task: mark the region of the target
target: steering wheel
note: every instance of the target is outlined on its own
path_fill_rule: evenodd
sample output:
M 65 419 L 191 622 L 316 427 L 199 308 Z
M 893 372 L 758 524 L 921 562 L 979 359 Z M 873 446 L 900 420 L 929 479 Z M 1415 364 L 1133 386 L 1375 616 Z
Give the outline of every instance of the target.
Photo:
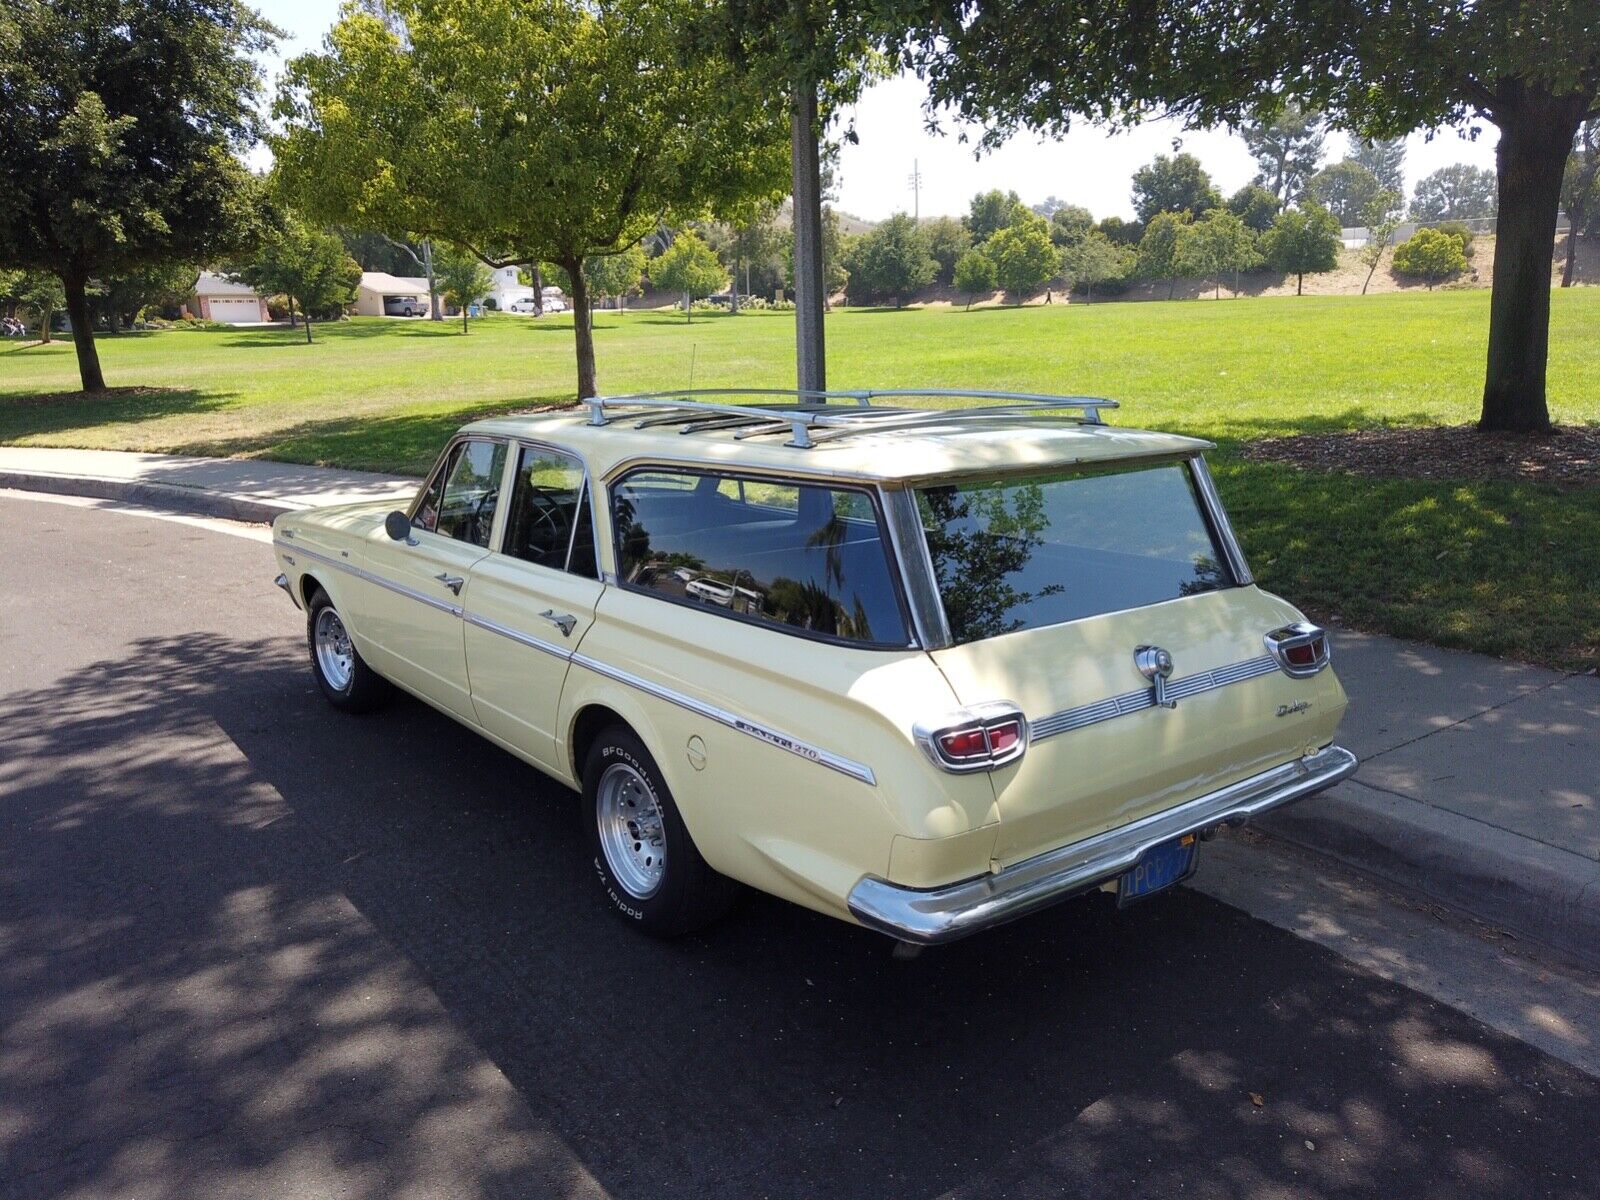
M 524 535 L 524 546 L 532 551 L 542 539 L 535 536 L 542 531 L 548 534 L 548 547 L 552 550 L 557 547 L 564 549 L 570 534 L 570 527 L 560 504 L 545 494 L 530 487 L 525 493 L 529 506 L 528 527 Z
M 469 520 L 471 525 L 472 535 L 471 541 L 480 545 L 486 545 L 492 521 L 492 511 L 498 497 L 498 488 L 490 488 L 474 503 Z M 485 522 L 486 510 L 488 510 L 489 520 Z

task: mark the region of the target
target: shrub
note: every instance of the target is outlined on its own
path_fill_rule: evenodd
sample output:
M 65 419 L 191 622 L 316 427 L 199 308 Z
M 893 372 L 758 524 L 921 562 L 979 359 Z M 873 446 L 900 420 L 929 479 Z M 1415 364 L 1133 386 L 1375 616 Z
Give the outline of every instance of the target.
M 1425 226 L 1394 250 L 1393 269 L 1397 274 L 1423 279 L 1431 290 L 1436 284 L 1465 270 L 1467 266 L 1461 240 L 1456 234 Z
M 1446 221 L 1433 223 L 1427 227 L 1456 237 L 1460 240 L 1462 253 L 1464 258 L 1470 259 L 1473 254 L 1473 244 L 1476 236 L 1466 223 L 1461 221 Z

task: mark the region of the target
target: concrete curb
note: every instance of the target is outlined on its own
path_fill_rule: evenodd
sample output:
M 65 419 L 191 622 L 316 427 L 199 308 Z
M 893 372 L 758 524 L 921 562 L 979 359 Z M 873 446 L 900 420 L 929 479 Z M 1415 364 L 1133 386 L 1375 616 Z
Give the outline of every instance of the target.
M 1357 780 L 1257 820 L 1255 829 L 1424 895 L 1519 936 L 1536 939 L 1590 964 L 1600 966 L 1600 864 L 1577 854 L 1438 807 L 1367 787 Z
M 268 524 L 280 514 L 297 510 L 298 506 L 277 501 L 155 481 L 0 469 L 0 488 L 111 500 L 177 510 L 191 514 L 250 523 Z

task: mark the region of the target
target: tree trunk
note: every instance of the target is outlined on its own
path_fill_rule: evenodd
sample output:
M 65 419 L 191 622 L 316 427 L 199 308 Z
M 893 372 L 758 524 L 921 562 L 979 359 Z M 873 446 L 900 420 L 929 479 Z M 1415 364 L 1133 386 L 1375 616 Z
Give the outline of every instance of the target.
M 534 294 L 534 312 L 536 316 L 543 317 L 543 292 L 542 271 L 538 263 L 533 263 L 530 268 L 530 272 Z
M 1585 106 L 1582 100 L 1570 98 L 1558 101 L 1523 90 L 1498 113 L 1501 136 L 1497 150 L 1498 210 L 1485 387 L 1479 430 L 1545 431 L 1551 428 L 1545 392 L 1550 306 L 1550 266 L 1554 250 L 1555 226 L 1565 165 Z
M 791 100 L 791 152 L 792 174 L 797 387 L 803 391 L 823 391 L 826 387 L 823 269 L 820 166 L 816 130 L 817 98 L 815 81 L 807 79 L 794 85 Z
M 91 314 L 86 292 L 87 278 L 85 274 L 69 273 L 61 277 L 66 297 L 66 305 L 72 328 L 82 388 L 86 392 L 102 392 L 106 388 L 94 338 Z M 49 341 L 49 314 L 44 314 L 44 340 Z
M 303 313 L 303 322 L 307 345 L 312 344 L 313 340 L 312 327 L 313 322 L 309 309 L 302 305 Z
M 1568 288 L 1573 287 L 1578 230 L 1577 226 L 1578 220 L 1577 216 L 1569 213 L 1569 229 L 1567 237 L 1565 258 L 1561 283 L 1561 287 Z
M 425 272 L 430 300 L 430 319 L 434 321 L 443 321 L 443 315 L 441 310 L 434 271 L 431 244 L 431 240 L 424 240 L 422 244 L 423 256 L 423 264 Z
M 1169 281 L 1169 289 L 1168 300 L 1170 301 L 1175 297 L 1176 279 L 1174 275 Z
M 1372 278 L 1381 259 L 1381 248 L 1379 253 L 1373 260 L 1369 267 L 1369 272 L 1364 282 L 1361 294 L 1366 296 Z
M 685 291 L 684 307 L 686 318 L 686 323 L 692 324 L 692 298 L 689 292 Z
M 297 328 L 296 307 L 294 297 L 288 296 L 288 312 L 291 329 Z
M 588 287 L 581 258 L 573 257 L 560 262 L 568 275 L 572 292 L 572 306 L 576 353 L 578 399 L 582 400 L 596 395 L 596 372 L 592 320 L 588 299 Z
M 731 288 L 730 292 L 731 300 L 730 310 L 732 315 L 737 315 L 739 311 L 739 301 L 740 297 L 738 278 L 740 260 L 736 255 L 731 276 Z
M 461 313 L 463 328 L 463 334 L 465 335 L 469 332 L 468 325 L 468 310 L 467 305 L 463 304 L 461 309 Z
M 120 316 L 115 307 L 108 307 L 106 315 L 108 326 L 108 333 L 112 335 L 118 335 L 121 331 L 121 327 Z

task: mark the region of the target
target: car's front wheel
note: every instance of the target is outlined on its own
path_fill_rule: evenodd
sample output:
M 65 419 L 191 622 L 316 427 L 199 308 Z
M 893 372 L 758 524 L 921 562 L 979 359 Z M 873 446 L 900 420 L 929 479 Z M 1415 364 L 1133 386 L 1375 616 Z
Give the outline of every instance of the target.
M 391 694 L 392 686 L 372 669 L 360 656 L 339 613 L 325 591 L 317 590 L 308 609 L 308 641 L 313 672 L 324 695 L 333 706 L 346 712 L 361 713 L 372 711 L 383 704 Z
M 618 915 L 656 937 L 674 937 L 702 928 L 724 915 L 737 895 L 738 885 L 709 867 L 694 844 L 655 763 L 639 738 L 625 726 L 613 726 L 602 733 L 589 749 L 584 774 L 584 802 L 595 873 L 611 906 Z

